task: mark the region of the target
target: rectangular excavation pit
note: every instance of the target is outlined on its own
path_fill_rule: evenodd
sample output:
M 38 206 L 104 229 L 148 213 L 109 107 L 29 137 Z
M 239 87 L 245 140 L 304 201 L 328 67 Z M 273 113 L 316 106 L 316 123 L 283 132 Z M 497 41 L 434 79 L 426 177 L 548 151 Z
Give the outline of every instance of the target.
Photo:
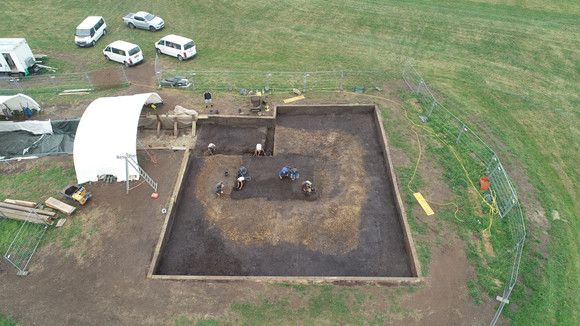
M 391 164 L 380 111 L 373 105 L 344 105 L 298 106 L 277 106 L 274 117 L 253 119 L 226 116 L 199 122 L 197 143 L 191 154 L 186 153 L 163 230 L 149 272 L 148 277 L 165 279 L 299 281 L 330 282 L 349 281 L 399 283 L 412 283 L 421 280 L 419 267 Z M 241 165 L 247 168 L 250 179 L 241 191 L 234 190 L 236 173 Z M 273 156 L 255 157 L 247 155 L 257 142 L 267 142 Z M 297 167 L 301 176 L 295 181 L 279 179 L 278 173 L 283 166 Z M 315 195 L 306 196 L 300 189 L 300 183 L 306 180 L 312 181 L 316 189 Z M 203 154 L 208 142 L 216 143 L 219 154 L 211 156 Z M 222 180 L 226 187 L 223 195 L 218 198 L 213 191 L 214 184 Z

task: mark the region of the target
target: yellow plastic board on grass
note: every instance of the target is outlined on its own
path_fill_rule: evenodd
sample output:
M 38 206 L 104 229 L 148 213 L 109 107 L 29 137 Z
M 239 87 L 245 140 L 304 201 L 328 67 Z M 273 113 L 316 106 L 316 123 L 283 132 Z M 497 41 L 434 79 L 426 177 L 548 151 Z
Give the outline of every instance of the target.
M 300 95 L 300 96 L 293 97 L 288 99 L 283 100 L 284 103 L 288 103 L 296 101 L 302 99 L 306 98 L 305 97 L 304 95 Z
M 429 216 L 434 214 L 434 212 L 421 194 L 417 192 L 413 194 L 427 215 Z

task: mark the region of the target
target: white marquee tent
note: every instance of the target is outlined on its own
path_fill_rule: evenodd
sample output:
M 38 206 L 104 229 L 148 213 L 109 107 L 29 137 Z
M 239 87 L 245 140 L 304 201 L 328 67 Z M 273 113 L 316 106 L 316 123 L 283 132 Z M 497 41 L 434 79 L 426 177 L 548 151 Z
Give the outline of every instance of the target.
M 127 96 L 100 98 L 92 102 L 85 111 L 78 125 L 74 143 L 74 162 L 78 183 L 84 183 L 90 181 L 97 181 L 100 175 L 113 175 L 117 177 L 117 181 L 126 181 L 128 174 L 130 180 L 136 180 L 140 177 L 138 171 L 129 164 L 127 172 L 126 161 L 124 157 L 128 154 L 137 161 L 136 153 L 137 141 L 137 131 L 140 113 L 145 104 L 156 103 L 162 103 L 161 97 L 155 93 L 146 93 Z
M 43 111 L 41 107 L 35 100 L 28 96 L 23 94 L 16 94 L 18 95 L 4 96 L 0 96 L 0 115 L 5 115 L 2 109 L 8 109 L 12 111 L 22 110 L 23 108 L 27 107 L 31 109 L 35 109 L 39 111 Z

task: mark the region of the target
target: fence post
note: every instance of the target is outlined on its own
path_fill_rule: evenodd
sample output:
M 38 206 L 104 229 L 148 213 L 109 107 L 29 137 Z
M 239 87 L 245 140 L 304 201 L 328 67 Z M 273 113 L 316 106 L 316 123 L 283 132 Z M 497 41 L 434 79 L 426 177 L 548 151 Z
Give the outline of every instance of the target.
M 158 88 L 161 88 L 162 72 L 162 68 L 160 63 L 158 54 L 156 52 L 155 63 L 155 72 L 158 84 Z
M 55 79 L 54 75 L 49 75 L 49 78 L 53 85 L 56 89 L 57 92 L 60 92 L 60 90 L 55 81 L 53 80 Z
M 304 92 L 306 89 L 307 80 L 307 76 L 309 75 L 308 73 L 304 73 L 303 89 Z
M 462 124 L 462 126 L 458 136 L 456 140 L 456 144 L 458 144 L 461 136 L 463 133 L 467 131 L 466 125 L 464 124 Z
M 233 88 L 232 87 L 231 72 L 228 72 L 229 89 L 229 91 L 232 91 Z
M 494 154 L 492 158 L 486 168 L 486 172 L 490 173 L 490 168 L 493 162 L 496 161 L 497 161 L 497 154 L 494 153 Z
M 505 209 L 502 216 L 502 214 L 500 214 L 500 216 L 502 219 L 513 207 L 519 199 L 518 198 L 515 193 L 512 192 L 512 194 L 509 199 L 509 203 L 507 207 Z
M 434 99 L 428 115 L 429 118 L 432 113 L 436 103 L 438 102 Z
M 341 79 L 340 86 L 340 90 L 343 91 L 343 86 L 344 74 L 344 70 L 342 70 L 341 73 Z
M 128 85 L 130 83 L 126 75 L 126 74 L 125 70 L 123 66 L 120 67 L 123 74 L 124 78 Z
M 419 94 L 421 86 L 424 85 L 425 85 L 425 83 L 423 79 L 422 80 L 422 76 L 420 79 L 420 83 L 418 85 L 416 91 L 415 89 L 415 93 Z
M 24 91 L 18 82 L 16 78 L 12 78 L 11 80 L 15 85 L 18 89 L 20 93 L 24 93 Z
M 90 86 L 91 90 L 94 90 L 95 89 L 93 84 L 87 72 L 84 73 L 87 80 Z
M 266 73 L 266 86 L 269 90 L 270 87 L 269 86 L 269 77 L 271 74 L 267 72 Z

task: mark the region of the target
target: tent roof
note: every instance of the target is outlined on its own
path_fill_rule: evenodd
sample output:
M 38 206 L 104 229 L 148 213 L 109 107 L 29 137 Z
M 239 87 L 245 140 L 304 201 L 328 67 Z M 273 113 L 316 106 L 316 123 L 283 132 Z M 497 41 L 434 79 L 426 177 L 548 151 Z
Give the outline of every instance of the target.
M 127 169 L 124 157 L 129 153 L 137 162 L 136 153 L 136 139 L 139 116 L 144 104 L 155 103 L 161 103 L 162 99 L 155 93 L 146 93 L 127 96 L 100 98 L 92 102 L 83 114 L 76 132 L 73 151 L 74 155 L 74 162 L 78 183 L 84 183 L 90 181 L 97 181 L 100 175 L 115 175 L 118 181 L 125 181 L 127 177 Z M 129 179 L 138 179 L 139 175 L 137 170 L 129 166 Z
M 20 110 L 25 107 L 32 109 L 36 109 L 40 111 L 42 110 L 41 106 L 33 99 L 27 95 L 21 94 L 9 96 L 0 96 L 0 115 L 3 115 L 2 109 L 6 107 L 12 110 Z

